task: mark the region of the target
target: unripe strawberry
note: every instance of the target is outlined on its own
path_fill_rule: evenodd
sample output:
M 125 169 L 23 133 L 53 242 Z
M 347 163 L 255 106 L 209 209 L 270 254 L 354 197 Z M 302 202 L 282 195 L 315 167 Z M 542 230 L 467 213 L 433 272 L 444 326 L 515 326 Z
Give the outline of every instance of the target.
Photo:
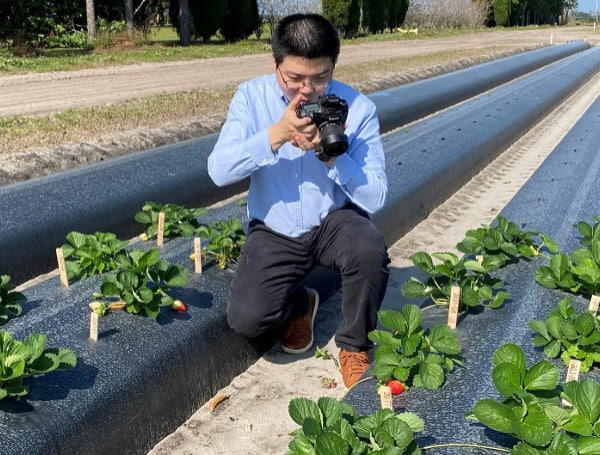
M 107 310 L 107 308 L 104 302 L 96 301 L 89 303 L 89 306 L 92 311 L 100 316 L 104 316 Z
M 187 309 L 185 305 L 181 300 L 177 299 L 175 300 L 174 300 L 171 306 L 173 310 L 174 310 L 180 313 L 185 312 L 186 312 Z

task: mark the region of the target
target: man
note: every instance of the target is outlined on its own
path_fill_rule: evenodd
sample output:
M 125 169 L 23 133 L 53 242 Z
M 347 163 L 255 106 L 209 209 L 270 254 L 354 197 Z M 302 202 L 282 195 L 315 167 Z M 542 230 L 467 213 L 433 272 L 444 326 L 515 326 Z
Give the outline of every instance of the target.
M 373 346 L 366 335 L 376 327 L 378 310 L 384 297 L 389 274 L 387 249 L 382 237 L 367 216 L 382 207 L 387 194 L 384 156 L 374 103 L 348 85 L 332 79 L 340 48 L 339 34 L 328 20 L 317 14 L 296 14 L 281 19 L 272 38 L 274 74 L 259 77 L 240 85 L 231 103 L 226 121 L 208 161 L 208 173 L 216 185 L 223 186 L 250 177 L 247 207 L 250 221 L 248 233 L 231 287 L 227 309 L 228 322 L 235 331 L 247 337 L 254 337 L 275 330 L 282 334 L 281 345 L 284 352 L 295 354 L 306 352 L 313 345 L 313 321 L 319 305 L 318 292 L 304 287 L 303 280 L 316 263 L 339 270 L 342 278 L 342 322 L 335 335 L 336 345 L 340 348 L 339 361 L 345 386 L 350 389 L 371 366 L 367 351 Z M 331 93 L 346 101 L 349 108 L 345 128 L 349 146 L 346 152 L 338 156 L 323 155 L 321 131 L 309 116 L 298 115 L 297 107 Z

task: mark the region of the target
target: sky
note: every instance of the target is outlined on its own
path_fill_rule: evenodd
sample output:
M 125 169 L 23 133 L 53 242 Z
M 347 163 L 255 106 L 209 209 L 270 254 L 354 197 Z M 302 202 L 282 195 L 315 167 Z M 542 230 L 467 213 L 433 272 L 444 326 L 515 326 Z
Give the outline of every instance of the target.
M 590 13 L 590 12 L 594 15 L 595 15 L 596 7 L 596 0 L 578 0 L 578 6 L 577 10 L 581 12 Z

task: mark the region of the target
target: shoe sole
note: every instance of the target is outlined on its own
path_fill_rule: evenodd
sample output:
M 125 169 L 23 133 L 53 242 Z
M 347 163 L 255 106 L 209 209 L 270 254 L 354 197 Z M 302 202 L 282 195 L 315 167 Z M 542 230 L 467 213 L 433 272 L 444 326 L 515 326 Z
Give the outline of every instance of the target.
M 285 346 L 281 345 L 283 352 L 290 354 L 301 354 L 307 352 L 312 346 L 314 342 L 314 321 L 319 305 L 319 295 L 317 291 L 307 287 L 307 291 L 311 293 L 315 296 L 315 304 L 312 316 L 311 323 L 311 339 L 309 344 L 302 348 L 298 349 L 292 349 Z

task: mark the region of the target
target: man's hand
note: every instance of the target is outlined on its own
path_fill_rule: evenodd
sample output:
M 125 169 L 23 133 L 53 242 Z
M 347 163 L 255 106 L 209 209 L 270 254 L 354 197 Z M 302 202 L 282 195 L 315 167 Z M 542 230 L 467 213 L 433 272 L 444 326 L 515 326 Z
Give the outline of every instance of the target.
M 288 142 L 304 151 L 313 149 L 320 146 L 320 137 L 318 129 L 309 117 L 299 118 L 296 114 L 296 108 L 302 102 L 303 94 L 299 94 L 289 103 L 280 120 L 269 128 L 269 134 L 272 150 L 276 151 L 284 144 Z

